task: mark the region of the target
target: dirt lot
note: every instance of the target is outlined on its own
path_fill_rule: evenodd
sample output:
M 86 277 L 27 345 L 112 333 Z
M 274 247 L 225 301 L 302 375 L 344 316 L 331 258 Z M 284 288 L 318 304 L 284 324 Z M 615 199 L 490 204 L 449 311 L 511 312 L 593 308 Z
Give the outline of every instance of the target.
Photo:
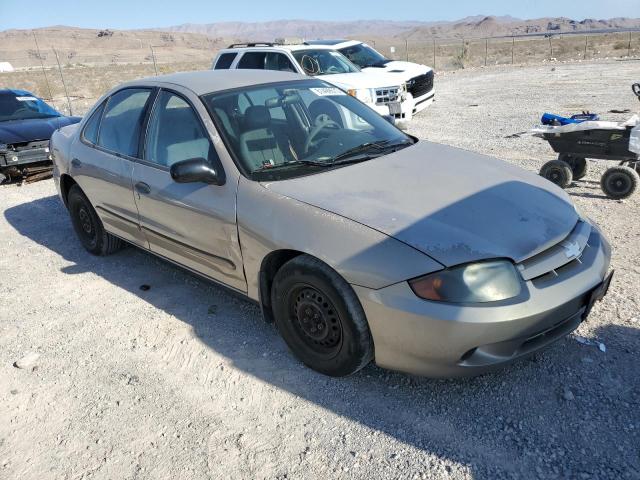
M 291 357 L 273 326 L 262 323 L 257 307 L 132 247 L 107 258 L 94 258 L 82 250 L 50 180 L 26 186 L 1 186 L 0 327 L 0 479 L 153 478 L 385 478 L 640 478 L 640 379 L 638 372 L 640 336 L 640 195 L 621 203 L 604 198 L 597 185 L 603 162 L 593 163 L 590 175 L 569 190 L 575 202 L 604 229 L 613 244 L 616 275 L 610 293 L 577 332 L 536 357 L 498 373 L 473 379 L 437 381 L 387 372 L 372 366 L 347 379 L 326 378 L 305 368 Z M 530 128 L 545 109 L 565 114 L 578 110 L 639 109 L 628 86 L 638 77 L 640 62 L 606 63 L 470 70 L 438 76 L 437 104 L 416 119 L 411 132 L 425 138 L 495 155 L 534 171 L 552 155 L 548 146 L 536 138 L 504 138 Z M 31 351 L 40 354 L 33 371 L 12 366 Z

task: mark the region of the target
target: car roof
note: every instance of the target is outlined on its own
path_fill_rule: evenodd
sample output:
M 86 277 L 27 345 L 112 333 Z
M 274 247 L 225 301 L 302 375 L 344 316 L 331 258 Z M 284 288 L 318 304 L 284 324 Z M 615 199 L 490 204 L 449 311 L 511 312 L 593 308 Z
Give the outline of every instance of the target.
M 164 84 L 173 84 L 187 88 L 199 95 L 237 88 L 295 80 L 309 80 L 307 76 L 288 72 L 269 70 L 207 70 L 205 71 L 198 71 L 182 72 L 146 78 L 126 83 L 127 86 L 150 86 Z
M 254 51 L 267 51 L 271 50 L 280 51 L 284 50 L 287 51 L 316 50 L 335 50 L 335 48 L 329 45 L 324 45 L 320 44 L 316 45 L 312 45 L 304 43 L 294 44 L 286 44 L 252 43 L 250 44 L 238 44 L 232 45 L 227 48 L 220 51 L 220 53 Z
M 307 41 L 305 43 L 309 45 L 318 46 L 330 46 L 336 48 L 340 48 L 348 46 L 355 45 L 363 43 L 363 42 L 357 40 L 339 39 L 320 39 Z

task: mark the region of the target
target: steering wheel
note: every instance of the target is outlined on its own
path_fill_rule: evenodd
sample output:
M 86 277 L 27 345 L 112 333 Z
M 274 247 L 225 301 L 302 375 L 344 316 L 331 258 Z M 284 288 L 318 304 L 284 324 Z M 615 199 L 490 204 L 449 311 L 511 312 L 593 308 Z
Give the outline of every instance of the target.
M 340 73 L 340 72 L 339 68 L 334 65 L 330 65 L 326 70 L 326 73 Z
M 315 137 L 323 130 L 326 128 L 342 128 L 326 114 L 321 114 L 316 117 L 314 122 L 315 126 L 313 128 L 310 132 L 305 143 L 304 150 L 305 154 L 308 153 L 311 147 L 316 147 L 319 142 L 314 142 Z
M 632 85 L 633 94 L 634 93 L 640 100 L 640 83 L 636 83 Z

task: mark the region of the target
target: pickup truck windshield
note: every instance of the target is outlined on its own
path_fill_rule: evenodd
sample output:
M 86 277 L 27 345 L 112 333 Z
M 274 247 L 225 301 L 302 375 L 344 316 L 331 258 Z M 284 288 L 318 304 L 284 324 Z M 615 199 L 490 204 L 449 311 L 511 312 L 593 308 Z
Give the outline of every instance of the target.
M 354 73 L 360 70 L 340 53 L 335 51 L 318 49 L 320 50 L 301 50 L 292 52 L 294 57 L 306 74 L 311 76 L 322 75 L 350 73 Z
M 387 64 L 390 60 L 385 57 L 368 45 L 364 44 L 358 44 L 352 46 L 346 47 L 339 50 L 340 52 L 352 62 L 361 68 L 374 67 L 382 67 Z
M 37 119 L 59 117 L 61 114 L 40 99 L 25 91 L 6 90 L 0 92 L 0 122 L 16 120 Z
M 254 180 L 280 180 L 296 176 L 307 175 L 330 168 L 334 168 L 388 154 L 412 144 L 414 140 L 402 132 L 360 101 L 334 86 L 319 80 L 299 80 L 237 89 L 229 92 L 208 94 L 202 97 L 227 147 L 245 175 Z

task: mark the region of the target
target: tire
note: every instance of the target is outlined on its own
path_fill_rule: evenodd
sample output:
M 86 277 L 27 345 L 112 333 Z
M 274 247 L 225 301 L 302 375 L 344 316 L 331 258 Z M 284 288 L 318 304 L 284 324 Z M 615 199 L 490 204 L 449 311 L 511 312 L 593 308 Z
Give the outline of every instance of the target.
M 571 166 L 566 162 L 562 160 L 552 160 L 543 165 L 540 171 L 540 175 L 562 188 L 567 188 L 573 182 L 573 176 Z
M 560 154 L 558 159 L 567 163 L 570 167 L 572 171 L 573 180 L 578 180 L 583 178 L 587 175 L 588 171 L 588 163 L 584 157 L 577 157 L 567 154 Z
M 69 191 L 67 199 L 68 208 L 74 229 L 80 241 L 85 249 L 92 254 L 97 255 L 108 255 L 122 248 L 123 244 L 122 240 L 106 232 L 102 223 L 87 197 L 82 191 L 78 185 L 73 185 Z
M 609 197 L 613 199 L 622 199 L 630 197 L 637 189 L 640 182 L 640 176 L 633 168 L 625 166 L 617 166 L 609 168 L 605 171 L 601 178 L 601 187 L 604 193 Z
M 327 265 L 317 259 L 307 255 L 301 255 L 291 260 L 282 266 L 275 276 L 271 296 L 275 321 L 278 330 L 292 352 L 299 360 L 312 369 L 326 375 L 337 377 L 353 374 L 368 364 L 374 357 L 373 342 L 365 314 L 355 293 L 349 284 L 339 275 Z

